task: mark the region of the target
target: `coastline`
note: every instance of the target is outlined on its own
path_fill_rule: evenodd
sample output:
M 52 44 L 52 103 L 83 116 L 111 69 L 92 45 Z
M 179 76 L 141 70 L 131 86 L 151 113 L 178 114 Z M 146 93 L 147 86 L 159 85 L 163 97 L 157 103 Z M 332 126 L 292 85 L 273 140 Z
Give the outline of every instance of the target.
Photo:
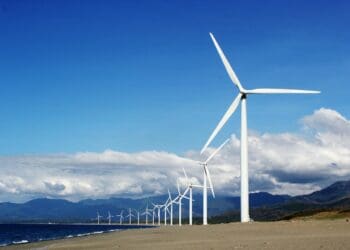
M 347 249 L 350 245 L 350 222 L 345 219 L 340 219 L 336 220 L 301 220 L 270 222 L 256 222 L 244 224 L 238 223 L 218 224 L 205 226 L 199 225 L 190 226 L 186 225 L 180 227 L 176 225 L 172 226 L 163 226 L 158 228 L 138 229 L 129 230 L 65 239 L 7 246 L 1 249 L 34 249 L 38 250 L 51 249 L 160 249 L 282 249 L 286 250 L 293 249 Z
M 149 228 L 153 228 L 156 226 L 144 224 L 135 225 L 137 224 L 114 224 L 102 223 L 98 224 L 84 223 L 5 223 L 0 225 L 0 247 L 16 245 L 22 245 L 30 243 L 44 242 L 58 240 L 68 239 L 73 238 L 84 237 L 92 235 L 130 230 Z

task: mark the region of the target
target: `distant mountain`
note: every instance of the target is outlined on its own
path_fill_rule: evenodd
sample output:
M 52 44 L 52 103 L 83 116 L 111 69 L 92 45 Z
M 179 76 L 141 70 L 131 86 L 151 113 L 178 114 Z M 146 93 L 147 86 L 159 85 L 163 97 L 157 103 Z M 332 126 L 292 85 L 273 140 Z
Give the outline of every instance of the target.
M 148 204 L 151 209 L 152 203 L 161 204 L 169 197 L 165 195 L 151 197 L 138 199 L 122 198 L 117 198 L 113 197 L 108 199 L 87 199 L 76 202 L 72 202 L 60 199 L 48 199 L 44 198 L 32 200 L 22 204 L 10 203 L 0 203 L 0 222 L 88 222 L 92 222 L 96 216 L 97 210 L 105 218 L 109 211 L 114 215 L 119 214 L 123 209 L 125 214 L 129 208 L 136 210 L 144 210 Z M 240 208 L 240 197 L 219 196 L 214 199 L 210 196 L 208 198 L 208 214 L 212 216 L 221 214 L 227 211 Z M 289 199 L 289 196 L 281 195 L 272 195 L 268 193 L 262 192 L 260 193 L 254 193 L 250 194 L 250 199 L 252 207 L 257 207 L 271 205 L 283 202 Z M 202 213 L 202 195 L 198 194 L 193 194 L 193 211 L 194 217 L 201 217 Z M 188 217 L 188 201 L 184 199 L 182 208 L 183 218 Z M 174 217 L 176 218 L 178 214 L 178 206 L 174 204 Z
M 311 194 L 292 197 L 282 202 L 276 204 L 265 206 L 258 206 L 251 209 L 250 214 L 253 219 L 259 221 L 289 219 L 302 216 L 310 215 L 324 211 L 336 211 L 340 213 L 350 211 L 350 181 L 339 181 L 321 190 L 311 193 Z M 239 210 L 233 210 L 225 212 L 221 215 L 215 216 L 211 219 L 211 223 L 217 223 L 235 221 L 239 221 L 240 215 Z
M 350 198 L 350 181 L 339 181 L 322 190 L 314 192 L 308 195 L 304 195 L 295 197 L 294 198 L 293 200 L 298 201 L 310 203 L 321 204 L 329 203 L 333 203 L 343 199 Z

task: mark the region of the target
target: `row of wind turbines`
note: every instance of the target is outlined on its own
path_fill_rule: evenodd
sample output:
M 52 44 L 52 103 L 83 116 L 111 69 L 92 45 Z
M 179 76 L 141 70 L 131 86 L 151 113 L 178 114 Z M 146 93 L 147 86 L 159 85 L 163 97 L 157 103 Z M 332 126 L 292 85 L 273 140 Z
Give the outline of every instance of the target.
M 124 219 L 127 218 L 129 222 L 127 223 L 131 225 L 132 223 L 132 218 L 135 217 L 137 218 L 137 225 L 140 225 L 140 216 L 145 215 L 145 224 L 148 225 L 148 216 L 152 216 L 152 213 L 151 215 L 147 205 L 145 212 L 140 214 L 140 211 L 134 209 L 134 211 L 130 208 L 128 209 L 128 213 L 125 217 L 124 214 L 123 216 L 124 210 L 121 210 L 120 214 L 112 215 L 109 210 L 108 212 L 108 216 L 106 216 L 108 223 L 110 226 L 112 223 L 112 218 L 114 217 L 119 218 L 119 223 L 120 225 L 124 224 Z M 101 224 L 101 218 L 103 218 L 97 210 L 97 214 L 96 218 L 97 224 Z M 154 224 L 154 212 L 153 214 L 153 226 Z M 136 215 L 132 214 L 135 213 Z
M 123 224 L 125 218 L 127 218 L 129 222 L 128 223 L 130 226 L 132 223 L 132 218 L 135 217 L 135 221 L 137 218 L 137 225 L 140 225 L 140 216 L 145 215 L 145 224 L 148 225 L 148 216 L 152 216 L 152 225 L 161 224 L 162 216 L 163 214 L 164 218 L 164 225 L 167 225 L 168 217 L 169 216 L 170 225 L 173 225 L 174 217 L 174 205 L 178 205 L 178 220 L 180 227 L 182 224 L 182 211 L 183 199 L 187 199 L 189 203 L 188 208 L 189 206 L 189 225 L 193 225 L 193 188 L 199 188 L 203 190 L 203 224 L 206 225 L 207 223 L 207 189 L 210 189 L 213 197 L 215 198 L 214 188 L 213 187 L 208 166 L 208 164 L 219 151 L 228 143 L 229 139 L 228 139 L 218 148 L 203 162 L 197 162 L 203 169 L 203 185 L 194 184 L 188 177 L 186 172 L 184 168 L 182 169 L 184 176 L 186 179 L 186 185 L 184 191 L 182 192 L 178 181 L 177 184 L 177 188 L 178 194 L 173 199 L 170 192 L 168 188 L 168 197 L 164 204 L 156 204 L 152 203 L 153 207 L 150 209 L 147 204 L 144 212 L 140 214 L 139 210 L 129 208 L 126 216 L 123 215 L 124 211 L 123 209 L 120 213 L 114 216 L 119 218 L 119 225 Z M 113 216 L 108 210 L 108 216 L 105 218 L 108 220 L 108 224 L 111 224 Z M 97 211 L 97 224 L 100 224 L 102 216 Z M 208 188 L 207 181 L 210 183 Z M 158 222 L 154 221 L 157 217 Z
M 239 106 L 241 103 L 241 141 L 240 145 L 241 149 L 240 172 L 241 184 L 240 193 L 241 191 L 241 222 L 247 222 L 251 221 L 249 214 L 249 186 L 248 163 L 248 140 L 247 117 L 247 98 L 252 95 L 267 94 L 319 94 L 320 91 L 309 90 L 289 89 L 264 88 L 252 89 L 248 90 L 243 87 L 220 46 L 212 33 L 209 33 L 212 40 L 230 79 L 239 92 L 219 122 L 202 149 L 200 154 L 203 154 L 213 140 Z M 146 207 L 145 216 L 150 211 L 152 211 L 153 221 L 153 226 L 155 223 L 155 217 L 159 218 L 157 225 L 161 225 L 161 212 L 164 216 L 164 224 L 167 225 L 168 217 L 167 219 L 168 214 L 170 218 L 170 225 L 173 225 L 173 206 L 178 204 L 179 218 L 179 225 L 181 225 L 182 217 L 182 210 L 183 198 L 189 201 L 189 225 L 192 225 L 192 201 L 193 203 L 192 194 L 193 188 L 198 188 L 202 189 L 203 195 L 203 225 L 207 225 L 208 209 L 208 205 L 207 190 L 210 189 L 213 197 L 215 198 L 214 190 L 208 166 L 208 164 L 217 153 L 226 145 L 229 139 L 219 146 L 204 162 L 199 162 L 199 163 L 203 169 L 203 181 L 202 185 L 196 185 L 191 182 L 183 168 L 183 170 L 186 180 L 186 184 L 185 191 L 181 192 L 179 184 L 177 183 L 178 191 L 178 195 L 172 198 L 168 189 L 168 197 L 164 204 L 153 204 L 153 208 L 149 210 Z M 129 208 L 129 222 L 131 225 L 131 217 L 133 216 Z M 122 218 L 122 214 L 119 214 L 120 218 Z M 209 186 L 208 188 L 207 182 L 209 182 Z
M 189 215 L 188 220 L 189 225 L 193 225 L 193 188 L 201 189 L 203 193 L 203 225 L 207 225 L 208 221 L 208 201 L 207 190 L 210 189 L 213 197 L 215 198 L 215 194 L 208 166 L 209 163 L 214 157 L 229 141 L 228 139 L 223 143 L 203 162 L 198 161 L 198 164 L 202 167 L 203 173 L 203 185 L 194 184 L 191 180 L 193 178 L 188 178 L 187 174 L 184 168 L 182 170 L 187 183 L 183 192 L 182 192 L 178 181 L 177 184 L 177 195 L 173 198 L 169 190 L 167 200 L 162 204 L 156 204 L 152 203 L 153 208 L 146 207 L 144 212 L 141 215 L 145 215 L 145 224 L 148 225 L 148 216 L 152 216 L 152 225 L 161 225 L 162 220 L 165 226 L 166 224 L 174 225 L 174 206 L 178 205 L 178 222 L 181 227 L 182 223 L 182 211 L 183 199 L 188 200 Z M 137 221 L 137 225 L 140 225 L 140 210 L 128 208 L 128 214 L 124 216 L 124 209 L 114 217 L 119 217 L 119 223 L 120 225 L 124 224 L 124 220 L 127 219 L 129 225 L 131 225 L 133 221 Z M 111 224 L 111 220 L 114 216 L 109 211 L 106 219 L 108 220 L 108 224 Z M 97 224 L 100 224 L 100 219 L 104 217 L 97 212 Z M 207 184 L 209 181 L 209 187 Z

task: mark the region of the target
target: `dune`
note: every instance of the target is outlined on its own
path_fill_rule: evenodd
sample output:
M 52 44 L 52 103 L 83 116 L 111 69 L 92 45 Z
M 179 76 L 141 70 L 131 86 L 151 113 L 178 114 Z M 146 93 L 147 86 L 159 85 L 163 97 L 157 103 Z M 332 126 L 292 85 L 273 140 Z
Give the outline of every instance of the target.
M 220 224 L 204 226 L 198 225 L 190 226 L 186 225 L 181 227 L 177 226 L 163 226 L 158 228 L 131 230 L 84 237 L 34 243 L 6 247 L 3 249 L 37 249 L 35 250 L 57 249 L 145 249 L 149 250 L 154 249 L 258 249 L 281 249 L 285 250 L 294 249 L 350 249 L 350 223 L 349 219 L 340 219 L 338 220 L 301 220 L 270 222 L 256 222 L 243 224 L 239 223 Z

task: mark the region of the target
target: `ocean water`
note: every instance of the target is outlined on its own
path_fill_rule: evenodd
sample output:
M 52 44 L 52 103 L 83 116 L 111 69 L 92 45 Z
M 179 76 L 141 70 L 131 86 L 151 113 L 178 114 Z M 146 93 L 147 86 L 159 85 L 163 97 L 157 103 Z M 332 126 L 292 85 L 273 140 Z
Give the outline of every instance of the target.
M 148 226 L 126 225 L 108 225 L 102 224 L 98 225 L 94 224 L 0 224 L 0 246 L 4 246 L 14 244 L 23 244 L 31 242 L 36 242 L 46 240 L 60 239 L 64 238 L 79 237 L 95 234 L 123 230 L 150 227 Z

